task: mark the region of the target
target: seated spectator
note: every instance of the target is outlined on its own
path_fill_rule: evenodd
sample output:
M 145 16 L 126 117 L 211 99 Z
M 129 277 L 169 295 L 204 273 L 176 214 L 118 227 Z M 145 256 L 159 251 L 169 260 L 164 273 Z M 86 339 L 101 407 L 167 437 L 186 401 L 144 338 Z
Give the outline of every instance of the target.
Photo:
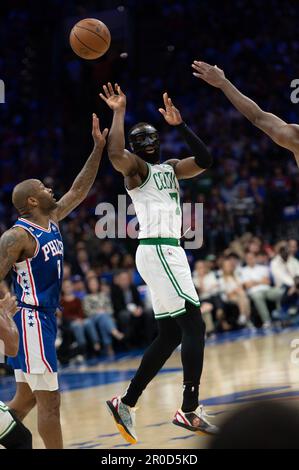
M 299 256 L 298 244 L 298 241 L 295 239 L 291 239 L 289 240 L 288 241 L 288 249 L 289 255 L 295 257 L 297 260 Z
M 242 268 L 242 264 L 243 256 L 242 257 L 238 255 L 238 254 L 234 252 L 230 252 L 226 257 L 231 262 L 233 271 L 236 278 L 239 279 L 241 275 Z
M 250 326 L 250 303 L 245 291 L 244 290 L 241 283 L 235 275 L 234 271 L 234 267 L 230 259 L 225 259 L 222 265 L 222 269 L 220 281 L 220 287 L 223 294 L 224 300 L 236 304 L 239 310 L 240 314 L 238 321 L 239 325 L 246 325 Z
M 76 274 L 71 279 L 73 291 L 74 296 L 79 299 L 82 300 L 86 294 L 86 289 L 85 284 L 82 277 L 80 275 Z
M 129 347 L 135 344 L 142 346 L 149 344 L 153 335 L 153 317 L 152 312 L 145 309 L 139 293 L 135 285 L 132 283 L 130 274 L 126 271 L 122 271 L 114 276 L 113 283 L 111 290 L 111 296 L 115 315 L 120 331 L 124 333 Z
M 63 271 L 63 278 L 64 280 L 68 280 L 70 279 L 72 274 L 71 267 L 70 263 L 64 262 Z
M 276 256 L 272 260 L 270 264 L 270 268 L 274 281 L 275 287 L 280 287 L 285 286 L 290 287 L 294 286 L 294 278 L 299 275 L 299 261 L 293 256 L 289 252 L 288 245 L 286 241 L 282 241 L 277 244 L 276 249 Z
M 215 327 L 212 314 L 213 310 L 213 306 L 212 304 L 207 302 L 203 302 L 200 306 L 202 317 L 206 327 L 206 332 L 205 330 L 206 337 L 209 337 L 215 333 Z
M 193 281 L 198 293 L 200 300 L 205 303 L 209 304 L 212 308 L 211 310 L 213 317 L 215 323 L 219 322 L 222 329 L 226 330 L 230 329 L 230 327 L 226 320 L 223 306 L 223 302 L 220 296 L 220 289 L 219 280 L 216 276 L 215 272 L 209 269 L 209 264 L 204 261 L 197 261 L 195 265 L 195 269 L 193 273 Z M 203 304 L 200 309 L 203 311 Z
M 118 340 L 122 340 L 124 338 L 124 334 L 117 329 L 113 318 L 113 311 L 110 294 L 109 286 L 105 285 L 100 286 L 100 284 L 97 277 L 91 277 L 87 284 L 89 293 L 83 298 L 83 307 L 85 315 L 90 319 L 95 328 L 92 333 L 94 343 L 99 342 L 98 331 L 100 332 L 104 348 L 109 356 L 114 356 L 114 351 L 112 345 L 112 337 Z
M 85 248 L 81 248 L 77 251 L 76 260 L 76 261 L 74 265 L 74 272 L 83 276 L 90 270 L 90 266 L 89 257 L 87 252 Z
M 71 281 L 65 280 L 62 285 L 62 297 L 61 301 L 63 321 L 67 323 L 69 328 L 73 334 L 78 346 L 80 354 L 86 354 L 87 342 L 85 332 L 87 332 L 91 340 L 93 340 L 93 347 L 96 352 L 100 352 L 100 344 L 98 338 L 93 334 L 94 326 L 91 320 L 85 317 L 84 314 L 81 300 L 74 295 L 74 287 Z
M 246 265 L 242 269 L 241 278 L 243 285 L 246 290 L 248 295 L 253 302 L 263 322 L 263 328 L 270 326 L 271 321 L 271 317 L 267 302 L 268 301 L 275 302 L 278 310 L 280 307 L 279 301 L 280 302 L 283 292 L 281 288 L 273 287 L 270 284 L 270 272 L 267 266 L 257 264 L 256 255 L 252 252 L 247 252 L 246 257 L 245 255 Z
M 282 311 L 287 315 L 297 315 L 299 312 L 299 278 L 297 275 L 294 280 L 294 286 L 286 288 L 281 300 Z

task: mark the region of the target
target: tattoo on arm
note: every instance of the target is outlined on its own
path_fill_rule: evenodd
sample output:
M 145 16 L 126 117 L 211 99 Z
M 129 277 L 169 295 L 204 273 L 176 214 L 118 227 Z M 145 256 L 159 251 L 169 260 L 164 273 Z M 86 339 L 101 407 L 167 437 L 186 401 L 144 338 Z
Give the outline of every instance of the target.
M 12 267 L 14 263 L 16 263 L 20 257 L 25 247 L 28 240 L 27 235 L 24 230 L 20 230 L 12 228 L 3 234 L 0 240 L 0 280 L 4 279 Z

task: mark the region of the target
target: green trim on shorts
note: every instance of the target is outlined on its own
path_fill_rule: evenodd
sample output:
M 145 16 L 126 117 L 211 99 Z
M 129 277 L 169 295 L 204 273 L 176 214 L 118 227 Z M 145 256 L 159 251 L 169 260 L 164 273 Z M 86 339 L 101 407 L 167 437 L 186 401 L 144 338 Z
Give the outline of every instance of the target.
M 185 308 L 181 310 L 183 311 L 181 311 L 171 315 L 172 318 L 174 318 L 184 315 L 186 313 L 186 309 Z
M 151 170 L 150 163 L 149 165 L 146 161 L 146 163 L 148 167 L 148 174 L 145 180 L 138 188 L 140 189 L 145 186 L 145 184 L 149 181 L 151 174 Z
M 158 319 L 169 318 L 170 316 L 168 312 L 166 313 L 158 314 L 154 314 L 155 319 Z
M 11 432 L 11 431 L 16 425 L 17 424 L 16 421 L 13 420 L 6 429 L 0 436 L 0 439 L 4 438 L 5 436 Z
M 170 318 L 179 316 L 185 313 L 186 313 L 186 309 L 183 307 L 179 309 L 172 312 L 168 312 L 160 313 L 155 314 L 155 319 L 166 318 Z
M 200 306 L 200 302 L 197 300 L 192 299 L 191 297 L 184 293 L 183 292 L 178 283 L 168 264 L 162 251 L 162 250 L 161 246 L 157 245 L 156 248 L 159 258 L 167 275 L 176 291 L 181 298 L 183 298 L 191 303 L 196 306 Z
M 7 412 L 5 411 L 9 411 L 9 407 L 8 406 L 4 404 L 5 405 L 0 405 L 0 411 Z
M 140 245 L 163 245 L 180 246 L 180 240 L 175 238 L 147 238 L 145 239 L 139 239 Z

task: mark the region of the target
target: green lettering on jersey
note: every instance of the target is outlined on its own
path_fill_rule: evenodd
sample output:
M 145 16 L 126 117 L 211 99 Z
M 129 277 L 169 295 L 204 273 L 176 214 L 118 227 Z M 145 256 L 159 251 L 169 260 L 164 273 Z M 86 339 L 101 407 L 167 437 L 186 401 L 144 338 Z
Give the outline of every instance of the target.
M 161 190 L 163 189 L 163 187 L 158 177 L 159 173 L 154 173 L 153 176 L 155 183 L 158 189 Z
M 164 172 L 166 173 L 160 172 L 158 172 L 153 174 L 154 180 L 156 185 L 159 190 L 166 189 L 177 189 L 176 187 L 175 174 L 172 172 Z

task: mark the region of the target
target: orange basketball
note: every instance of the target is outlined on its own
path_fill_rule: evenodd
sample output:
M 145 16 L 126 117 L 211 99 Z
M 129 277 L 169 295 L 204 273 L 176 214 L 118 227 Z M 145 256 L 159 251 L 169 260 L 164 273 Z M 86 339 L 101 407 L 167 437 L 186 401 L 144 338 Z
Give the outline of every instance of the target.
M 70 46 L 76 54 L 82 58 L 90 60 L 99 58 L 109 49 L 111 40 L 110 32 L 106 25 L 98 19 L 86 18 L 75 24 L 71 31 L 69 41 L 70 39 Z

